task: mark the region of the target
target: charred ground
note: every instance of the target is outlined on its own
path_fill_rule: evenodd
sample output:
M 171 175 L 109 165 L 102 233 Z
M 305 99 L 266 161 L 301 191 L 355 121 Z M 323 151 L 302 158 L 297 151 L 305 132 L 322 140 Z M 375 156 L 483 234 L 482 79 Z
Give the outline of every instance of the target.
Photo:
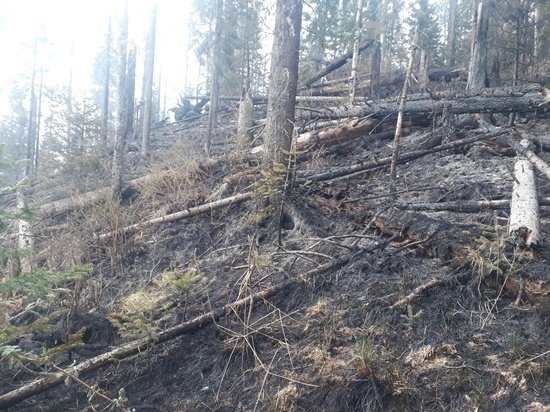
M 410 204 L 505 199 L 511 196 L 514 157 L 509 148 L 482 142 L 425 156 L 398 166 L 397 199 L 389 197 L 389 170 L 384 166 L 329 180 L 296 184 L 288 200 L 281 246 L 270 236 L 259 236 L 254 199 L 180 221 L 148 226 L 134 233 L 101 239 L 96 235 L 205 202 L 225 182 L 223 197 L 257 188 L 260 174 L 254 158 L 237 158 L 230 154 L 232 123 L 226 113 L 228 128 L 220 129 L 215 166 L 205 166 L 200 144 L 205 129 L 201 121 L 160 127 L 154 136 L 155 158 L 146 169 L 136 159 L 137 170 L 157 176 L 130 193 L 122 206 L 99 200 L 88 208 L 48 218 L 36 225 L 42 240 L 37 249 L 37 258 L 54 268 L 69 263 L 93 263 L 93 272 L 55 304 L 42 305 L 35 311 L 42 316 L 65 308 L 65 313 L 47 329 L 22 335 L 16 343 L 25 350 L 37 352 L 65 341 L 68 334 L 85 328 L 82 347 L 56 356 L 55 363 L 62 367 L 94 357 L 139 336 L 151 336 L 150 349 L 80 377 L 114 400 L 124 387 L 130 411 L 344 411 L 421 410 L 550 411 L 550 294 L 548 280 L 550 254 L 546 246 L 535 252 L 517 252 L 506 241 L 507 209 L 481 209 L 471 212 L 413 210 Z M 317 147 L 300 154 L 296 173 L 301 176 L 390 156 L 389 142 L 363 136 L 337 147 Z M 109 405 L 97 397 L 90 401 L 84 388 L 77 384 L 56 387 L 7 409 L 21 411 L 100 410 Z M 270 298 L 227 313 L 215 322 L 161 344 L 155 344 L 154 334 L 285 281 L 289 285 Z M 50 368 L 29 365 L 26 371 L 2 361 L 0 370 L 2 394 L 15 389 Z M 522 118 L 514 133 L 545 137 L 550 121 L 544 114 Z M 444 131 L 434 127 L 409 128 L 403 140 L 403 154 Z M 538 176 L 540 198 L 550 196 L 550 185 L 544 176 Z M 543 234 L 550 232 L 549 209 L 541 207 Z M 332 269 L 309 276 L 303 275 L 334 260 Z M 525 293 L 514 289 L 524 281 L 539 287 Z M 35 318 L 29 315 L 18 325 L 30 324 Z M 542 145 L 541 158 L 550 158 Z

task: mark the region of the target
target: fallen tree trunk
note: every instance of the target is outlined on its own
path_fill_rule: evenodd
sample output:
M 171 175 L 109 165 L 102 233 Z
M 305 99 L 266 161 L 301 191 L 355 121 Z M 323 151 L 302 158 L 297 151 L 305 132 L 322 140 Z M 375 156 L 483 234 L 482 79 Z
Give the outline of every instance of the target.
M 481 113 L 494 113 L 529 112 L 534 111 L 546 104 L 546 97 L 541 93 L 530 93 L 519 96 L 495 97 L 478 96 L 435 100 L 423 100 L 407 101 L 405 116 L 427 116 L 431 117 L 436 114 L 440 114 L 444 111 L 450 114 Z M 324 108 L 320 118 L 369 117 L 374 119 L 389 118 L 396 118 L 399 108 L 398 102 L 374 102 L 367 104 L 358 104 L 354 106 Z
M 111 351 L 71 367 L 67 372 L 80 377 L 93 371 L 108 365 L 115 361 L 124 359 L 146 351 L 155 346 L 185 334 L 191 333 L 215 322 L 226 315 L 264 301 L 291 287 L 296 288 L 303 282 L 315 276 L 341 267 L 350 261 L 351 255 L 346 255 L 307 272 L 296 278 L 288 280 L 263 291 L 255 293 L 249 296 L 197 317 L 189 321 L 167 329 L 163 332 L 157 334 L 150 338 L 143 338 L 119 347 Z M 10 392 L 0 395 L 0 409 L 5 409 L 33 396 L 58 386 L 64 382 L 67 375 L 61 372 L 51 374 L 47 377 L 39 379 Z
M 152 219 L 125 227 L 115 232 L 110 232 L 99 235 L 100 240 L 101 239 L 109 238 L 115 234 L 133 232 L 151 225 L 162 223 L 172 222 L 180 220 L 225 207 L 230 205 L 239 203 L 248 199 L 252 196 L 252 192 L 246 192 L 194 207 L 171 214 Z
M 378 159 L 374 161 L 366 162 L 346 167 L 342 167 L 319 173 L 310 172 L 306 173 L 298 173 L 299 178 L 298 183 L 304 183 L 310 181 L 324 181 L 372 169 L 383 166 L 387 166 L 391 163 L 392 157 L 385 157 L 387 158 Z M 398 162 L 406 162 L 434 153 L 446 150 L 453 149 L 457 147 L 509 133 L 509 130 L 506 130 L 463 139 L 442 145 L 436 147 L 428 150 L 423 150 L 410 152 L 403 154 L 399 157 Z
M 527 147 L 522 146 L 521 144 L 514 140 L 510 138 L 505 138 L 504 142 L 510 145 L 518 154 L 523 156 L 529 160 L 535 167 L 549 179 L 550 179 L 550 166 L 543 160 Z
M 518 158 L 515 164 L 514 173 L 514 178 L 508 234 L 514 239 L 515 246 L 520 248 L 531 247 L 538 247 L 542 242 L 542 237 L 540 231 L 540 223 L 538 198 L 535 177 L 532 163 L 518 152 Z M 520 146 L 528 147 L 529 143 L 527 140 L 523 140 Z
M 327 66 L 322 70 L 303 82 L 300 86 L 301 89 L 308 87 L 318 80 L 337 69 L 343 66 L 347 61 L 353 57 L 353 50 L 344 55 L 340 58 L 334 61 Z M 361 52 L 371 46 L 375 41 L 371 39 L 361 43 L 358 47 L 358 52 Z
M 475 213 L 487 209 L 494 210 L 510 208 L 510 199 L 499 199 L 497 200 L 475 200 L 461 201 L 443 202 L 431 203 L 427 202 L 415 203 L 398 203 L 394 205 L 397 208 L 402 210 L 417 211 L 450 211 L 462 213 Z M 550 206 L 550 197 L 539 199 L 539 206 Z

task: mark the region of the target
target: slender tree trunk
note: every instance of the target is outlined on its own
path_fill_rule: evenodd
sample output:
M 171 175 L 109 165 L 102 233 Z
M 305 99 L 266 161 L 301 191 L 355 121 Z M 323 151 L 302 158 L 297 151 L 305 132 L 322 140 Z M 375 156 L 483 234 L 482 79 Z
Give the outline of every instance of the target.
M 447 66 L 452 67 L 456 64 L 456 26 L 457 4 L 457 0 L 449 0 L 448 15 L 447 39 L 446 50 L 446 62 Z
M 38 170 L 39 164 L 40 150 L 39 152 L 40 146 L 40 134 L 42 114 L 42 107 L 43 85 L 43 80 L 44 68 L 41 66 L 40 73 L 39 93 L 38 98 L 37 116 L 36 125 L 36 133 L 34 155 L 34 161 L 33 165 L 34 177 L 35 177 Z
M 468 76 L 468 89 L 480 89 L 486 87 L 485 83 L 487 68 L 487 45 L 488 23 L 488 18 L 485 10 L 484 1 L 482 0 L 478 5 L 475 13 L 472 31 L 471 52 L 470 62 Z
M 28 123 L 27 146 L 25 174 L 28 178 L 32 178 L 34 171 L 35 143 L 36 139 L 36 126 L 37 106 L 37 102 L 35 89 L 36 77 L 36 66 L 38 54 L 38 41 L 35 37 L 33 53 L 33 64 L 31 78 L 31 89 L 29 117 Z
M 516 86 L 518 83 L 520 68 L 521 39 L 521 25 L 522 21 L 520 16 L 518 15 L 515 22 L 515 50 L 513 71 L 512 86 Z M 508 126 L 511 127 L 515 124 L 516 112 L 510 113 Z
M 393 191 L 396 178 L 396 171 L 399 155 L 399 147 L 402 130 L 403 119 L 408 93 L 409 86 L 414 64 L 416 53 L 418 47 L 419 29 L 417 25 L 413 42 L 413 46 L 411 52 L 407 69 L 406 76 L 402 92 L 400 98 L 397 122 L 393 146 L 391 166 L 390 170 L 391 186 L 391 190 Z
M 381 63 L 381 45 L 379 41 L 376 47 L 372 58 L 370 80 L 370 88 L 371 98 L 375 99 L 378 98 L 380 90 L 380 85 Z
M 127 66 L 128 19 L 128 0 L 124 0 L 123 13 L 121 20 L 118 49 L 119 53 L 118 62 L 117 119 L 113 162 L 111 180 L 111 192 L 113 199 L 119 199 L 122 188 L 122 177 L 124 158 L 125 139 L 128 131 L 128 112 L 127 89 L 127 76 L 126 72 Z
M 353 47 L 353 54 L 352 61 L 351 74 L 349 84 L 349 100 L 352 104 L 355 100 L 356 88 L 357 76 L 357 72 L 359 61 L 360 56 L 359 47 L 361 39 L 361 20 L 363 4 L 363 0 L 358 0 L 357 3 L 356 13 L 355 30 L 354 40 Z
M 220 65 L 221 53 L 222 26 L 223 12 L 223 0 L 217 0 L 216 18 L 215 27 L 215 35 L 212 58 L 213 68 L 210 101 L 210 107 L 208 115 L 208 126 L 206 147 L 205 147 L 207 156 L 210 156 L 212 135 L 217 126 L 218 120 L 219 101 L 220 87 L 219 83 L 221 75 L 221 69 Z
M 28 219 L 24 218 L 19 218 L 17 222 L 18 224 L 18 249 L 20 253 L 19 262 L 19 269 L 21 273 L 29 273 L 32 271 L 32 261 L 30 253 L 33 246 L 33 235 L 31 225 Z M 26 207 L 24 194 L 20 192 L 17 195 L 17 208 L 20 213 Z
M 156 3 L 152 8 L 150 27 L 147 37 L 143 86 L 143 119 L 141 155 L 146 158 L 148 155 L 151 123 L 152 111 L 153 86 L 155 49 L 156 27 L 157 13 Z
M 135 103 L 135 94 L 136 72 L 136 48 L 135 46 L 130 49 L 128 56 L 128 67 L 127 72 L 126 87 L 127 121 L 127 126 L 125 140 L 130 136 L 134 136 L 134 131 L 137 126 L 134 118 L 136 110 Z
M 109 15 L 108 24 L 106 55 L 106 66 L 104 75 L 103 86 L 103 96 L 102 119 L 102 124 L 101 139 L 103 146 L 106 146 L 108 142 L 109 128 L 109 111 L 110 89 L 111 56 L 112 38 L 112 28 L 111 15 Z
M 387 18 L 387 0 L 380 0 L 378 8 L 377 13 L 379 28 L 379 37 L 380 57 L 380 61 L 379 72 L 385 72 L 385 68 L 388 67 L 388 53 L 387 36 L 386 32 L 387 28 L 386 26 Z

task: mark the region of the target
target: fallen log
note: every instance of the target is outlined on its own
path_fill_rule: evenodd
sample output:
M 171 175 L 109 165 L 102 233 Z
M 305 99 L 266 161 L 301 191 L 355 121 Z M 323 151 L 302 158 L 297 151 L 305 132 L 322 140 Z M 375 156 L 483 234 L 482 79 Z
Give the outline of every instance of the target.
M 529 160 L 535 167 L 549 179 L 550 179 L 550 166 L 527 147 L 522 146 L 521 144 L 514 140 L 510 138 L 505 138 L 504 142 L 512 147 L 518 154 L 523 156 Z
M 331 63 L 322 70 L 306 80 L 300 85 L 300 90 L 308 87 L 318 80 L 337 69 L 343 66 L 347 61 L 353 57 L 353 50 L 336 60 Z M 375 41 L 371 39 L 364 42 L 359 45 L 359 53 L 371 46 Z
M 341 167 L 333 169 L 320 173 L 310 172 L 301 172 L 297 173 L 298 178 L 298 183 L 302 184 L 311 181 L 324 181 L 380 167 L 390 165 L 392 157 L 384 158 L 345 167 Z M 434 153 L 456 148 L 468 144 L 502 135 L 510 132 L 508 129 L 502 131 L 494 132 L 459 140 L 432 148 L 433 149 L 409 152 L 401 155 L 398 160 L 399 163 L 410 161 Z
M 508 233 L 514 240 L 515 246 L 520 248 L 531 247 L 538 247 L 542 242 L 542 237 L 540 231 L 539 207 L 535 176 L 532 163 L 518 152 L 518 157 L 515 164 L 514 173 L 514 182 L 512 194 L 511 207 Z M 529 141 L 523 140 L 520 146 L 528 147 Z
M 190 333 L 213 323 L 225 316 L 271 298 L 279 293 L 292 287 L 296 288 L 302 283 L 313 277 L 324 273 L 330 270 L 338 269 L 349 262 L 351 255 L 349 254 L 341 258 L 338 258 L 305 273 L 295 278 L 287 280 L 263 291 L 255 293 L 249 296 L 197 317 L 191 320 L 167 329 L 151 337 L 144 338 L 128 343 L 108 352 L 71 367 L 68 372 L 80 377 L 112 363 L 147 351 L 152 347 L 173 339 L 182 335 Z M 66 378 L 66 373 L 58 372 L 34 381 L 10 392 L 0 395 L 0 409 L 5 409 L 33 396 L 53 388 L 62 384 Z
M 497 200 L 470 200 L 462 201 L 442 202 L 432 203 L 428 202 L 410 203 L 397 203 L 393 206 L 401 210 L 418 211 L 449 211 L 463 213 L 475 213 L 485 209 L 493 210 L 506 209 L 510 207 L 510 199 L 499 199 Z M 550 206 L 550 197 L 539 199 L 539 206 Z
M 540 92 L 538 93 L 529 93 L 519 96 L 491 97 L 477 95 L 470 97 L 432 100 L 434 99 L 408 101 L 404 115 L 409 116 L 425 116 L 432 117 L 445 111 L 450 114 L 530 112 L 538 110 L 547 103 L 547 98 Z M 357 104 L 353 106 L 334 107 L 322 109 L 319 118 L 367 117 L 375 119 L 388 118 L 396 118 L 399 110 L 399 102 L 373 102 L 366 104 Z
M 230 205 L 239 203 L 252 197 L 252 192 L 246 192 L 194 207 L 181 211 L 142 222 L 127 226 L 116 231 L 104 233 L 99 235 L 99 239 L 105 239 L 120 233 L 130 233 L 154 224 L 173 222 L 225 207 Z

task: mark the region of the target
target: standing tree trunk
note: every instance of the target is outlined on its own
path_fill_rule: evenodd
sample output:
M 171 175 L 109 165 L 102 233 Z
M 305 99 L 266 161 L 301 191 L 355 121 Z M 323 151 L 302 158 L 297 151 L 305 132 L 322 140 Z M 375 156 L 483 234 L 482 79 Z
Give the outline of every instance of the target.
M 268 103 L 265 137 L 265 149 L 263 159 L 263 167 L 270 170 L 275 162 L 286 165 L 291 146 L 294 124 L 294 116 L 298 75 L 299 51 L 302 8 L 302 0 L 277 0 L 273 46 L 271 56 L 271 63 L 269 84 Z
M 108 141 L 109 121 L 109 110 L 110 88 L 110 80 L 111 58 L 112 36 L 112 32 L 111 15 L 109 15 L 108 24 L 108 28 L 106 44 L 106 64 L 103 82 L 102 128 L 101 133 L 101 137 L 102 143 L 105 147 Z
M 151 14 L 151 20 L 148 35 L 147 34 L 145 61 L 143 85 L 143 115 L 142 138 L 141 155 L 144 157 L 148 157 L 152 108 L 153 86 L 154 67 L 155 53 L 156 24 L 157 16 L 157 9 L 156 4 L 153 7 Z
M 236 149 L 238 153 L 242 152 L 247 149 L 252 139 L 253 116 L 254 112 L 253 100 L 249 84 L 247 84 L 244 91 L 239 104 L 238 119 L 236 141 Z
M 36 79 L 36 67 L 38 52 L 38 39 L 35 37 L 33 52 L 33 65 L 32 69 L 30 90 L 31 94 L 30 99 L 30 105 L 28 125 L 26 162 L 25 173 L 25 177 L 32 179 L 34 172 L 35 143 L 36 139 L 36 132 L 37 102 L 35 89 Z
M 357 3 L 356 13 L 355 30 L 354 40 L 353 47 L 353 54 L 352 61 L 351 74 L 349 84 L 349 100 L 352 104 L 355 100 L 356 87 L 357 77 L 357 70 L 359 62 L 360 53 L 359 50 L 359 46 L 361 38 L 361 18 L 362 14 L 363 0 L 358 0 Z
M 378 98 L 380 90 L 381 58 L 381 45 L 379 41 L 376 47 L 372 58 L 370 80 L 370 88 L 371 98 L 375 99 Z
M 40 135 L 42 115 L 42 108 L 43 86 L 43 79 L 44 69 L 41 65 L 40 73 L 40 77 L 39 88 L 37 109 L 36 126 L 36 133 L 34 153 L 33 168 L 35 178 L 39 165 L 40 150 L 39 152 L 40 146 Z
M 448 17 L 447 37 L 446 52 L 446 62 L 447 66 L 452 67 L 456 64 L 456 27 L 457 5 L 457 0 L 449 0 Z
M 128 129 L 128 113 L 127 90 L 127 76 L 126 72 L 127 66 L 128 19 L 128 0 L 125 0 L 123 7 L 123 14 L 121 18 L 119 39 L 118 50 L 119 54 L 118 61 L 118 78 L 117 101 L 117 115 L 115 143 L 111 179 L 111 194 L 113 199 L 119 199 L 122 189 L 122 174 L 123 170 L 125 141 Z
M 487 45 L 488 23 L 488 18 L 485 17 L 485 12 L 484 1 L 482 0 L 477 7 L 474 18 L 472 30 L 471 49 L 471 54 L 468 75 L 468 89 L 481 89 L 486 87 L 487 57 Z
M 219 106 L 219 101 L 220 87 L 219 83 L 221 74 L 221 49 L 222 29 L 223 7 L 223 0 L 217 0 L 215 31 L 212 59 L 212 78 L 210 100 L 210 107 L 208 115 L 208 126 L 206 147 L 205 147 L 207 156 L 210 156 L 212 135 L 214 130 L 217 126 L 218 119 L 217 118 Z
M 263 163 L 263 169 L 274 176 L 277 187 L 272 191 L 276 194 L 264 200 L 268 203 L 267 211 L 269 223 L 275 225 L 279 232 L 280 240 L 280 226 L 284 201 L 284 193 L 287 187 L 288 180 L 291 146 L 294 128 L 296 96 L 298 77 L 299 54 L 302 8 L 303 6 L 302 0 L 277 0 L 269 85 L 267 117 L 266 124 Z
M 395 182 L 397 176 L 396 169 L 399 156 L 399 147 L 402 130 L 403 119 L 409 87 L 415 59 L 416 51 L 418 47 L 419 29 L 417 25 L 413 42 L 413 46 L 411 51 L 403 88 L 400 98 L 397 123 L 393 144 L 391 167 L 390 169 L 391 185 L 390 190 L 393 194 Z

